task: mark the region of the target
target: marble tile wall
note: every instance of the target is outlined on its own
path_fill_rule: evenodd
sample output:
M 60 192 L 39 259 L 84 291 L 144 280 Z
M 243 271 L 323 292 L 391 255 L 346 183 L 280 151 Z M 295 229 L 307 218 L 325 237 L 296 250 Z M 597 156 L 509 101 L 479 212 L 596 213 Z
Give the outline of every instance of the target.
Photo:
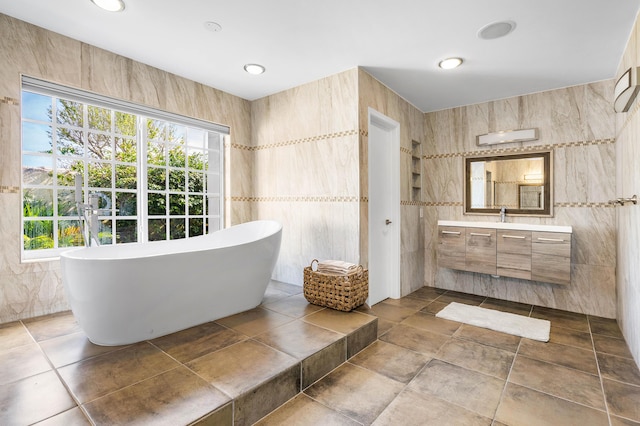
M 401 186 L 400 190 L 401 208 L 401 295 L 404 296 L 424 286 L 424 237 L 424 219 L 419 216 L 424 206 L 422 193 L 420 201 L 412 199 L 412 141 L 424 143 L 424 114 L 362 69 L 358 72 L 360 144 L 360 179 L 361 187 L 360 194 L 363 200 L 368 199 L 368 150 L 368 108 L 371 108 L 400 123 L 400 160 Z M 361 257 L 367 265 L 368 251 L 368 205 L 364 201 L 360 210 Z
M 638 260 L 640 256 L 640 205 L 625 204 L 625 206 L 616 208 L 618 227 L 617 252 L 617 305 L 618 311 L 617 316 L 618 322 L 637 364 L 640 365 L 640 264 Z M 637 100 L 627 113 L 616 114 L 616 146 L 617 150 L 616 161 L 617 178 L 616 197 L 630 197 L 634 194 L 640 196 L 640 104 Z M 630 67 L 640 67 L 640 32 L 638 20 L 631 34 L 616 76 L 619 76 Z
M 360 264 L 359 245 L 359 168 L 357 102 L 357 70 L 353 69 L 251 102 L 252 131 L 251 144 L 242 148 L 253 156 L 252 195 L 241 201 L 249 204 L 254 219 L 275 219 L 283 223 L 283 237 L 279 259 L 274 272 L 274 279 L 298 285 L 303 283 L 303 268 L 309 265 L 313 259 L 339 259 Z
M 251 183 L 251 157 L 244 151 L 235 147 L 250 145 L 250 103 L 245 100 L 94 47 L 4 15 L 0 14 L 0 80 L 0 180 L 0 288 L 0 323 L 56 312 L 68 308 L 60 278 L 59 261 L 21 263 L 20 256 L 21 233 L 20 228 L 21 201 L 20 196 L 20 126 L 20 79 L 22 74 L 127 100 L 157 108 L 230 126 L 231 132 L 226 148 L 228 156 L 226 181 L 229 199 L 239 199 L 249 194 Z M 251 217 L 250 205 L 232 202 L 226 207 L 230 224 L 242 222 Z
M 616 210 L 606 203 L 615 197 L 616 172 L 615 118 L 612 109 L 614 81 L 610 80 L 425 114 L 425 132 L 424 191 L 426 204 L 425 225 L 425 280 L 428 285 L 498 298 L 611 318 L 616 318 Z M 550 218 L 508 217 L 508 221 L 573 226 L 572 285 L 563 286 L 456 271 L 437 267 L 435 251 L 437 244 L 437 220 L 497 221 L 497 216 L 463 215 L 463 156 L 497 151 L 516 152 L 525 149 L 552 149 L 554 157 L 554 216 Z M 494 131 L 532 127 L 539 128 L 540 138 L 534 142 L 505 144 L 489 149 L 476 147 L 475 136 Z

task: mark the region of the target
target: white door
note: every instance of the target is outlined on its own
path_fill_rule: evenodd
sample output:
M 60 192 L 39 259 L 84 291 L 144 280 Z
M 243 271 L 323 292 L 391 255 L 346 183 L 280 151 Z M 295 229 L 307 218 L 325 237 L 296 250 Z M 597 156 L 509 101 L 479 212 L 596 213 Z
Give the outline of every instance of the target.
M 368 267 L 369 271 L 369 294 L 368 305 L 373 305 L 387 298 L 400 298 L 400 143 L 399 139 L 400 129 L 398 123 L 372 109 L 369 109 L 368 144 L 368 183 L 369 205 L 368 209 L 369 257 Z

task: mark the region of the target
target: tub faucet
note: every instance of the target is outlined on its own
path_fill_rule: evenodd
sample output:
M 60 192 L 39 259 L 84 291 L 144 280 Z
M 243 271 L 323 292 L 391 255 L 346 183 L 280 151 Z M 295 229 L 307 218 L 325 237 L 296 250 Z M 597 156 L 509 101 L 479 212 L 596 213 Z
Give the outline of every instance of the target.
M 500 210 L 500 222 L 503 223 L 506 221 L 506 207 L 504 206 L 502 206 Z

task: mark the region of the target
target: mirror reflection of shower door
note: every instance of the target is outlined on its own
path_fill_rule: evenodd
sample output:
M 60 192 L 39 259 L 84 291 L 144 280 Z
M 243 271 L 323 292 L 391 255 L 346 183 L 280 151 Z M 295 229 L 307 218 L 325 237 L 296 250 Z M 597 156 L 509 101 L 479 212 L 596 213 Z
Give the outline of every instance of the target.
M 493 190 L 492 175 L 491 171 L 486 171 L 485 178 L 485 202 L 483 206 L 488 207 L 493 205 Z

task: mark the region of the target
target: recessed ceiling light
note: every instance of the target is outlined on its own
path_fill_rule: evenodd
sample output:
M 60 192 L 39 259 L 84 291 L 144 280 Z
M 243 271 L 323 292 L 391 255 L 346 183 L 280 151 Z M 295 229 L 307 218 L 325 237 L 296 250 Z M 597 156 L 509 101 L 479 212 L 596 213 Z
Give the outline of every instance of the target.
M 461 65 L 463 61 L 461 58 L 454 57 L 452 58 L 448 58 L 443 60 L 439 63 L 439 67 L 443 69 L 452 69 L 457 67 Z
M 265 67 L 261 65 L 257 64 L 247 64 L 244 66 L 244 70 L 250 74 L 255 75 L 259 75 L 265 72 Z
M 123 11 L 125 7 L 123 0 L 90 0 L 99 7 L 103 9 L 108 11 L 115 12 Z
M 516 27 L 516 23 L 512 21 L 501 21 L 489 24 L 481 28 L 478 32 L 478 37 L 482 39 L 489 40 L 498 38 L 503 37 L 507 35 L 513 31 Z
M 222 29 L 221 25 L 215 22 L 209 21 L 204 23 L 205 28 L 210 31 L 215 32 L 220 32 Z

